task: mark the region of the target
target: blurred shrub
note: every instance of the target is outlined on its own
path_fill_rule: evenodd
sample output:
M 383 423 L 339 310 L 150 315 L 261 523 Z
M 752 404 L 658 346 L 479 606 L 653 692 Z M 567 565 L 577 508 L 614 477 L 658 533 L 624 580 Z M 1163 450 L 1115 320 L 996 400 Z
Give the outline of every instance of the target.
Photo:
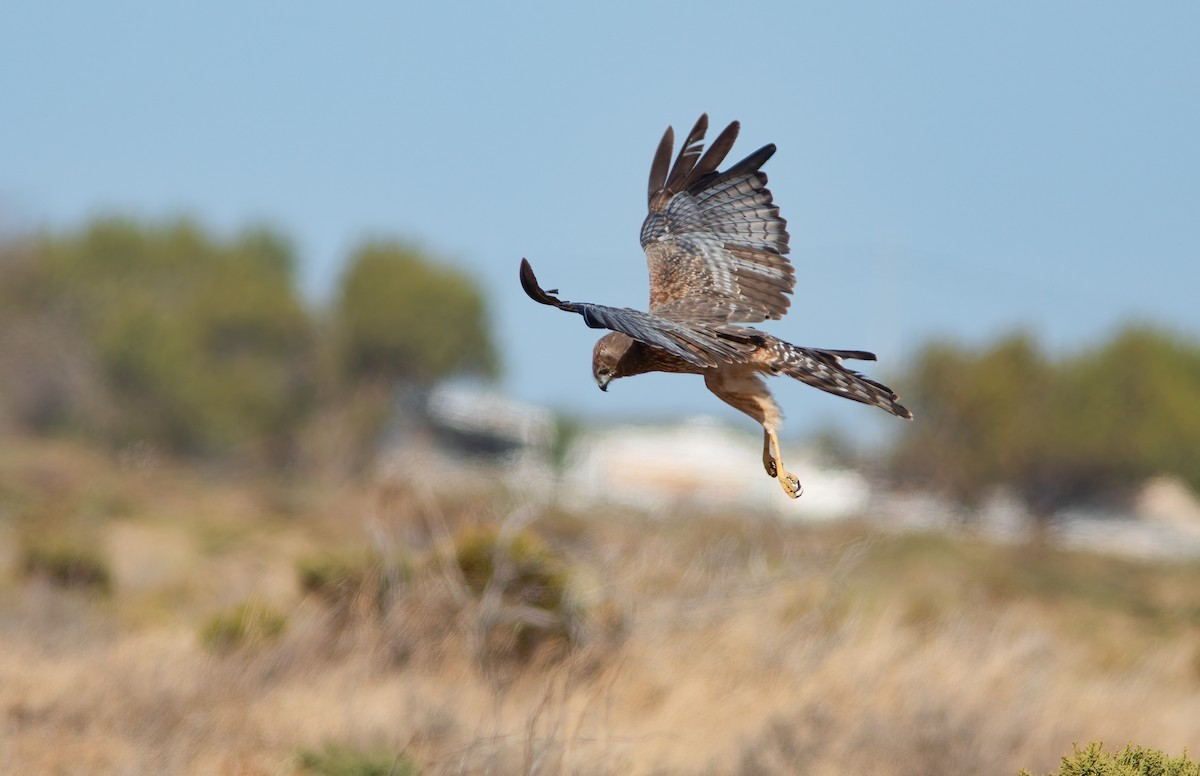
M 1047 358 L 1027 335 L 1010 336 L 979 352 L 944 343 L 930 345 L 918 356 L 909 375 L 901 380 L 919 421 L 901 437 L 891 456 L 895 472 L 902 478 L 938 489 L 968 503 L 977 501 L 998 484 L 1012 486 L 1036 511 L 1050 511 L 1069 503 L 1120 496 L 1152 474 L 1173 473 L 1200 490 L 1200 457 L 1190 453 L 1200 447 L 1200 345 L 1146 327 L 1130 327 L 1096 350 L 1057 360 Z
M 544 647 L 561 647 L 569 643 L 574 614 L 567 602 L 567 564 L 535 534 L 527 530 L 504 538 L 492 527 L 482 527 L 464 531 L 457 537 L 454 550 L 455 561 L 468 588 L 493 610 L 484 612 L 488 652 L 492 655 L 528 659 Z
M 303 772 L 315 776 L 416 776 L 417 771 L 414 765 L 403 755 L 395 755 L 385 752 L 364 753 L 350 748 L 327 744 L 321 751 L 305 750 L 299 754 L 299 762 Z
M 544 609 L 556 609 L 561 605 L 565 592 L 566 579 L 563 564 L 548 546 L 533 532 L 523 531 L 500 543 L 497 531 L 489 527 L 466 530 L 456 540 L 455 559 L 467 585 L 476 595 L 482 595 L 489 585 L 498 585 L 501 592 L 508 599 Z
M 1120 751 L 1113 754 L 1105 753 L 1101 743 L 1091 742 L 1081 749 L 1076 745 L 1071 756 L 1063 757 L 1060 769 L 1048 776 L 1200 776 L 1200 765 L 1184 754 L 1172 759 L 1161 751 L 1128 744 Z M 1021 769 L 1020 776 L 1033 776 L 1030 771 Z
M 111 593 L 113 586 L 112 574 L 108 562 L 100 553 L 95 545 L 57 535 L 50 538 L 40 539 L 26 538 L 19 558 L 19 569 L 23 577 L 42 577 L 61 587 L 85 590 L 105 594 Z
M 250 601 L 238 605 L 229 611 L 215 615 L 203 626 L 200 635 L 201 644 L 212 651 L 228 651 L 246 648 L 256 648 L 275 641 L 286 629 L 288 622 L 287 616 L 262 602 Z
M 357 612 L 378 615 L 385 611 L 398 585 L 411 576 L 410 564 L 402 560 L 387 559 L 372 551 L 360 550 L 356 551 L 327 552 L 302 558 L 298 563 L 299 582 L 303 591 L 316 597 L 336 611 L 345 614 Z

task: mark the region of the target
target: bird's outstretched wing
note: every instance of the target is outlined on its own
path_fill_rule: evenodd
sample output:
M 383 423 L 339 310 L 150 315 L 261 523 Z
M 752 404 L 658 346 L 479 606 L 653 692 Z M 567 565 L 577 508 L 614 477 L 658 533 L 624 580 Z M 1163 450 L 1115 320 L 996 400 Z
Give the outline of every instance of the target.
M 753 347 L 750 336 L 737 331 L 727 332 L 692 326 L 687 323 L 632 309 L 561 300 L 554 296 L 556 289 L 547 292 L 540 287 L 529 262 L 523 258 L 520 269 L 520 279 L 523 289 L 534 301 L 580 314 L 589 327 L 607 329 L 623 333 L 646 344 L 657 347 L 697 366 L 712 367 L 721 362 L 741 361 Z
M 767 175 L 759 169 L 776 151 L 770 143 L 721 173 L 717 169 L 736 140 L 740 125 L 733 121 L 702 155 L 708 116 L 703 114 L 689 134 L 672 166 L 670 162 L 674 139 L 673 129 L 668 127 L 657 150 L 650 172 L 648 198 L 649 213 L 643 224 L 640 239 L 648 260 L 650 283 L 650 312 L 665 318 L 707 324 L 755 322 L 783 317 L 790 303 L 788 296 L 795 286 L 795 272 L 787 257 L 789 234 L 767 187 Z

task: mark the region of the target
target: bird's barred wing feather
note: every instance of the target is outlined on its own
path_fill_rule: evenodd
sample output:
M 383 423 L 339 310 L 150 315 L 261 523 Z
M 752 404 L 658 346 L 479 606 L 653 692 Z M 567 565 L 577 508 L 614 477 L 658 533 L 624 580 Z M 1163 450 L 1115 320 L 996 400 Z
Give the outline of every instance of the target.
M 866 351 L 834 350 L 796 346 L 766 335 L 764 339 L 764 351 L 768 354 L 773 372 L 785 374 L 827 392 L 866 404 L 875 406 L 901 418 L 912 419 L 912 413 L 900 403 L 900 397 L 889 387 L 843 366 L 843 359 L 876 360 L 875 354 Z
M 640 240 L 647 257 L 650 279 L 650 312 L 665 318 L 700 323 L 752 322 L 781 318 L 786 312 L 795 283 L 794 269 L 787 258 L 789 234 L 772 198 L 762 166 L 776 150 L 774 145 L 765 146 L 723 172 L 716 171 L 737 138 L 739 124 L 731 123 L 703 155 L 703 140 L 709 121 L 703 114 L 687 137 L 673 165 L 669 165 L 674 137 L 669 127 L 661 140 L 651 170 L 648 195 L 649 213 L 643 224 Z
M 529 296 L 537 302 L 580 314 L 588 327 L 607 329 L 623 333 L 646 344 L 659 348 L 699 367 L 714 367 L 720 362 L 742 361 L 754 347 L 750 337 L 742 332 L 723 332 L 708 328 L 691 326 L 687 323 L 632 309 L 585 303 L 570 302 L 553 296 L 556 290 L 546 291 L 540 287 L 528 261 L 522 258 L 520 277 L 523 288 Z

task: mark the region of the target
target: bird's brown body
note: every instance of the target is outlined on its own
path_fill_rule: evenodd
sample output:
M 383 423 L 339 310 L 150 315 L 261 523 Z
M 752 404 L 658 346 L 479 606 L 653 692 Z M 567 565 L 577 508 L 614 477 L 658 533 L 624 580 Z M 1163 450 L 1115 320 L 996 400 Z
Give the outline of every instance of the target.
M 650 211 L 640 233 L 650 273 L 650 312 L 562 301 L 541 289 L 527 261 L 522 260 L 521 281 L 527 293 L 536 301 L 581 314 L 589 327 L 613 329 L 596 343 L 593 353 L 593 375 L 603 391 L 613 379 L 652 372 L 701 374 L 710 392 L 763 425 L 764 434 L 763 466 L 793 499 L 802 492 L 797 478 L 784 469 L 777 433 L 782 415 L 762 377 L 784 374 L 833 394 L 878 407 L 903 419 L 913 417 L 890 389 L 842 366 L 843 359 L 874 360 L 873 353 L 798 347 L 744 324 L 783 317 L 796 281 L 793 267 L 786 257 L 789 236 L 759 167 L 775 152 L 770 144 L 723 172 L 716 170 L 736 139 L 738 124 L 730 124 L 702 156 L 707 116 L 700 117 L 674 163 L 670 164 L 674 132 L 667 128 L 651 169 L 648 199 Z

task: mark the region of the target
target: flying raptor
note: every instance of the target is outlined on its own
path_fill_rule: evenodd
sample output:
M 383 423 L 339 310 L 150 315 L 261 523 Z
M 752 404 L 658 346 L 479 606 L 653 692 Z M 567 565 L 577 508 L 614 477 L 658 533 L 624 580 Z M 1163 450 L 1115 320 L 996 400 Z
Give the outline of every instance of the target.
M 744 324 L 779 319 L 786 313 L 796 281 L 794 268 L 787 258 L 789 234 L 770 193 L 762 166 L 776 152 L 775 144 L 766 145 L 725 170 L 717 170 L 733 146 L 740 127 L 736 121 L 724 129 L 705 153 L 704 140 L 709 117 L 700 116 L 672 164 L 674 130 L 668 126 L 656 151 L 649 176 L 647 215 L 639 237 L 647 259 L 650 283 L 649 312 L 562 300 L 540 287 L 528 260 L 522 259 L 519 278 L 526 293 L 535 301 L 580 314 L 589 327 L 612 330 L 593 347 L 592 370 L 601 391 L 614 379 L 656 371 L 702 375 L 710 392 L 763 425 L 763 466 L 792 499 L 803 491 L 798 479 L 784 468 L 777 433 L 783 416 L 762 378 L 767 375 L 786 375 L 833 394 L 874 406 L 904 419 L 913 417 L 890 388 L 842 366 L 845 359 L 876 360 L 873 352 L 799 347 Z

